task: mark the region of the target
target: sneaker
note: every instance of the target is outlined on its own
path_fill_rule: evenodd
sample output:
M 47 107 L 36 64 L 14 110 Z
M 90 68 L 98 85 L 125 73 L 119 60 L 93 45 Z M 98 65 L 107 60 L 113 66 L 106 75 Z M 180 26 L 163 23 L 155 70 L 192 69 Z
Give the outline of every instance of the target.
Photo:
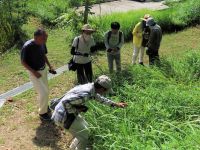
M 41 121 L 51 121 L 51 116 L 47 113 L 42 114 L 38 115 L 40 116 Z

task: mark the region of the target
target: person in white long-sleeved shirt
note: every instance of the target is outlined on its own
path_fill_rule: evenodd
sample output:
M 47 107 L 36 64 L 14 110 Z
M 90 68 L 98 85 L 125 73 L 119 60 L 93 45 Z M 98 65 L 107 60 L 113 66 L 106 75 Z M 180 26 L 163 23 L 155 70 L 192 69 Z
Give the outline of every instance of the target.
M 120 72 L 121 70 L 121 57 L 120 50 L 124 42 L 124 37 L 123 32 L 119 30 L 120 28 L 120 24 L 117 22 L 112 22 L 111 25 L 111 30 L 106 32 L 104 36 L 104 43 L 106 48 L 108 61 L 109 72 L 112 73 L 113 71 L 113 61 L 115 60 L 117 72 Z
M 85 112 L 87 111 L 87 107 L 85 105 L 86 102 L 90 100 L 95 100 L 103 104 L 113 107 L 119 107 L 123 108 L 128 105 L 127 104 L 123 102 L 116 103 L 100 95 L 112 90 L 111 85 L 111 80 L 108 76 L 103 75 L 99 77 L 98 77 L 94 83 L 90 83 L 82 85 L 79 85 L 75 87 L 69 91 L 60 99 L 58 104 L 56 105 L 55 110 L 53 113 L 52 118 L 56 124 L 69 130 L 69 131 L 73 136 L 74 138 L 70 146 L 70 149 L 75 150 L 85 150 L 87 146 L 88 142 L 89 133 L 88 124 L 82 117 L 79 113 L 81 112 Z

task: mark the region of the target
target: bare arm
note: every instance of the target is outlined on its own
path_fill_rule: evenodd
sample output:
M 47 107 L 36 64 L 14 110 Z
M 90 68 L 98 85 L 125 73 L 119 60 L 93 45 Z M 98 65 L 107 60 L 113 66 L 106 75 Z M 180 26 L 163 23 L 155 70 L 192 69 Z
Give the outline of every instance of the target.
M 53 74 L 57 74 L 58 73 L 54 70 L 53 65 L 52 67 L 48 59 L 47 55 L 44 56 L 45 58 L 44 57 L 45 61 L 49 68 L 49 72 Z
M 46 58 L 44 58 L 46 63 L 51 71 L 52 68 L 53 70 L 53 68 L 50 63 L 48 59 L 47 55 L 43 56 Z

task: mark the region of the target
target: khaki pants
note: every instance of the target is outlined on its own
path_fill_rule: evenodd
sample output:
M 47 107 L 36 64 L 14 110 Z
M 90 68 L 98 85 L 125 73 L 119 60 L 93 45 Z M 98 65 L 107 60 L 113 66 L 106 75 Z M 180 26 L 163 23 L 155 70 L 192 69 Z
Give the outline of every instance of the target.
M 133 55 L 132 64 L 135 64 L 138 54 L 139 54 L 139 63 L 143 62 L 144 53 L 145 47 L 141 46 L 142 47 L 138 47 L 134 46 Z M 139 53 L 140 50 L 140 55 Z
M 45 68 L 44 70 L 38 71 L 41 75 L 41 77 L 40 78 L 36 78 L 31 72 L 29 72 L 30 80 L 31 80 L 36 91 L 38 95 L 39 110 L 39 114 L 42 114 L 47 113 L 48 109 L 49 92 L 48 86 L 47 71 Z
M 82 115 L 78 115 L 72 124 L 69 129 L 69 131 L 73 136 L 74 138 L 70 146 L 70 149 L 73 150 L 86 150 L 88 143 L 89 134 L 88 123 L 80 116 Z

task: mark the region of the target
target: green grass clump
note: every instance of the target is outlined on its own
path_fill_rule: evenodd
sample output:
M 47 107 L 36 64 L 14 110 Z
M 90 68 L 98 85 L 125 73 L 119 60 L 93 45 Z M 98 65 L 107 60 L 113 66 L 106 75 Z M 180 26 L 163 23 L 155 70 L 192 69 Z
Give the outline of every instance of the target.
M 90 122 L 91 128 L 93 135 L 94 145 L 95 149 L 122 150 L 126 150 L 173 149 L 196 149 L 200 148 L 200 137 L 199 135 L 200 131 L 199 118 L 200 112 L 199 108 L 200 86 L 199 78 L 187 78 L 187 76 L 191 76 L 198 70 L 199 66 L 200 55 L 197 55 L 197 51 L 191 51 L 186 54 L 182 61 L 174 59 L 163 61 L 160 68 L 154 67 L 151 68 L 138 66 L 128 66 L 120 75 L 112 77 L 113 81 L 114 89 L 117 95 L 115 98 L 117 102 L 122 100 L 128 103 L 128 107 L 124 109 L 109 108 L 96 103 L 91 104 L 91 112 L 87 114 L 88 122 Z M 171 69 L 174 70 L 172 75 L 167 76 L 167 68 L 169 73 Z M 178 69 L 182 64 L 184 67 Z M 185 79 L 185 81 L 179 80 L 181 78 Z M 185 73 L 181 72 L 182 68 Z

